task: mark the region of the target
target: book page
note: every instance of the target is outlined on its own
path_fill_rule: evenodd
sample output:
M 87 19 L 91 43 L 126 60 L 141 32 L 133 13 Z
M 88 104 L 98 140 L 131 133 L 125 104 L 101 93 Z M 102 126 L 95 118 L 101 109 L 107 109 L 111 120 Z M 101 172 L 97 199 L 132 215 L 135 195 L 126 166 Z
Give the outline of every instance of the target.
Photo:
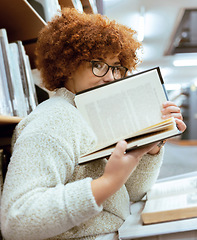
M 175 136 L 179 134 L 179 132 L 176 127 L 171 130 L 165 131 L 166 130 L 155 133 L 152 133 L 148 135 L 139 136 L 135 138 L 129 139 L 127 139 L 127 150 L 125 151 L 129 151 L 137 147 L 140 147 L 153 142 L 161 141 L 162 139 L 166 139 L 170 137 Z M 79 158 L 78 163 L 81 163 L 89 161 L 100 158 L 106 157 L 111 155 L 114 150 L 116 144 L 114 144 L 112 145 L 107 147 L 100 150 L 93 152 L 87 153 L 84 155 Z
M 142 135 L 156 132 L 165 130 L 169 130 L 174 128 L 175 125 L 176 127 L 176 123 L 174 119 L 175 118 L 171 118 L 167 119 L 159 123 L 146 128 L 134 133 L 134 134 L 126 136 L 126 139 L 133 137 L 139 136 Z
M 147 200 L 145 204 L 145 207 L 142 212 L 143 213 L 169 211 L 179 209 L 183 209 L 187 208 L 196 207 L 196 215 L 197 213 L 197 189 L 195 192 L 185 193 L 187 194 L 182 194 L 171 196 L 165 197 L 158 199 L 153 199 Z
M 147 199 L 153 199 L 162 197 L 166 196 L 170 196 L 179 194 L 186 193 L 194 191 L 197 191 L 197 178 L 195 175 L 194 177 L 184 178 L 186 179 L 172 180 L 172 181 L 156 183 L 152 188 L 147 194 Z
M 85 118 L 96 134 L 98 139 L 98 145 L 101 147 L 111 144 L 123 138 L 140 130 L 163 121 L 161 117 L 161 104 L 166 101 L 166 97 L 156 69 L 153 70 L 143 73 L 111 84 L 80 94 L 75 97 L 75 100 L 77 107 Z

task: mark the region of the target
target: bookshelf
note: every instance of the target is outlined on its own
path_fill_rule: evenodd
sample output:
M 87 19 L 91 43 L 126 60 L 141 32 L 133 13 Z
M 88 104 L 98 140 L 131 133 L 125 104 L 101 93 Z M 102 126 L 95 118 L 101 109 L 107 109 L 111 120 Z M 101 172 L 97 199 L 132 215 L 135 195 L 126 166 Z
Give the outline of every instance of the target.
M 17 117 L 13 116 L 15 117 L 11 116 L 4 116 L 0 115 L 0 125 L 6 125 L 15 124 L 19 123 L 22 119 L 19 117 Z
M 74 7 L 76 3 L 76 6 L 78 1 L 81 5 L 82 3 L 83 10 L 84 12 L 89 13 L 97 13 L 97 9 L 96 2 L 95 0 L 59 0 L 59 5 L 60 3 L 61 8 L 64 7 Z
M 7 32 L 8 36 L 9 42 L 13 42 L 19 40 L 23 41 L 22 42 L 25 47 L 27 55 L 29 55 L 32 68 L 36 67 L 35 66 L 34 61 L 34 56 L 35 44 L 38 34 L 38 33 L 46 24 L 46 23 L 37 13 L 31 6 L 29 3 L 24 0 L 10 0 L 8 1 L 1 1 L 0 4 L 0 28 L 5 28 Z
M 30 58 L 31 65 L 34 66 L 34 55 L 35 43 L 37 38 L 38 32 L 47 24 L 36 12 L 29 3 L 24 0 L 11 0 L 7 1 L 0 1 L 0 28 L 5 28 L 7 32 L 8 36 L 9 42 L 13 42 L 21 39 L 25 47 L 26 52 Z M 6 116 L 0 116 L 0 146 L 9 145 L 11 136 L 16 124 L 22 119 L 18 117 Z
M 0 1 L 0 28 L 5 28 L 7 31 L 9 42 L 12 42 L 18 40 L 22 40 L 23 44 L 25 47 L 27 55 L 29 55 L 32 68 L 35 68 L 35 64 L 34 61 L 35 57 L 34 55 L 35 45 L 39 31 L 46 25 L 46 23 L 28 2 L 24 0 L 10 0 L 8 1 Z M 82 5 L 85 12 L 90 13 L 95 13 L 96 5 L 94 1 L 88 0 L 81 0 Z M 74 7 L 73 0 L 59 0 L 60 7 Z
M 9 146 L 11 142 L 11 138 L 13 133 L 13 131 L 17 123 L 18 124 L 21 120 L 22 119 L 18 117 L 8 116 L 2 116 L 1 114 L 0 119 L 0 147 Z
M 9 43 L 14 42 L 18 40 L 21 40 L 25 48 L 26 53 L 30 59 L 31 68 L 35 70 L 35 57 L 34 52 L 38 34 L 43 27 L 47 24 L 42 18 L 26 0 L 5 0 L 0 2 L 0 28 L 5 28 L 7 32 Z M 0 116 L 0 147 L 6 142 L 2 140 L 8 137 L 9 138 L 16 124 L 22 119 L 18 117 L 4 116 Z M 85 12 L 93 13 L 92 0 L 87 0 L 85 1 L 81 1 Z M 60 7 L 74 7 L 74 0 L 59 0 Z
M 61 8 L 66 7 L 74 7 L 74 3 L 73 2 L 75 1 L 69 0 L 58 0 L 59 4 L 60 4 Z M 77 0 L 79 1 L 81 0 Z
M 24 44 L 26 51 L 30 58 L 31 65 L 35 66 L 34 65 L 34 54 L 35 44 L 37 37 L 38 33 L 46 24 L 44 20 L 40 17 L 30 5 L 30 4 L 23 0 L 11 0 L 7 1 L 0 1 L 0 28 L 5 28 L 7 32 L 8 36 L 9 42 L 13 42 L 18 40 L 22 40 Z M 6 116 L 0 116 L 0 146 L 9 144 L 11 135 L 15 126 L 22 119 L 18 117 Z
M 81 0 L 81 1 L 83 8 L 84 12 L 89 13 L 97 13 L 97 7 L 95 2 L 97 1 L 91 0 Z

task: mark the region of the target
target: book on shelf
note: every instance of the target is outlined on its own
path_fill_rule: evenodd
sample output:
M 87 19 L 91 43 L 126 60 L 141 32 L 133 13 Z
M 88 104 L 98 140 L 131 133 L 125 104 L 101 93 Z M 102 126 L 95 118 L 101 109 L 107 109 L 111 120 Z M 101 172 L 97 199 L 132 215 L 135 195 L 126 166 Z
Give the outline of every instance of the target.
M 141 214 L 142 220 L 144 224 L 150 224 L 164 222 L 184 219 L 193 218 L 197 218 L 197 176 L 192 176 L 194 177 L 190 177 L 183 179 L 173 180 L 165 182 L 156 183 L 148 193 L 147 191 L 147 198 L 144 209 Z
M 1 71 L 0 76 L 0 91 L 2 92 L 3 100 L 0 106 L 0 115 L 11 116 L 25 117 L 36 107 L 38 103 L 36 94 L 35 85 L 33 81 L 29 59 L 25 52 L 24 46 L 23 46 L 21 41 L 13 42 L 14 43 L 9 43 L 7 34 L 6 29 L 0 29 L 0 57 L 2 57 L 0 60 L 0 67 Z
M 20 67 L 19 68 L 20 62 L 17 44 L 14 41 L 13 43 L 9 43 L 9 47 L 10 55 L 11 64 L 10 67 L 14 77 L 13 76 L 12 81 L 14 92 L 15 101 L 17 112 L 17 116 L 23 117 L 27 116 L 28 112 L 28 107 L 27 102 L 23 88 L 23 84 L 21 76 Z
M 36 109 L 35 108 L 38 104 L 37 97 L 36 93 L 35 86 L 32 75 L 31 70 L 29 59 L 25 52 L 25 49 L 22 43 L 22 41 L 16 41 L 17 47 L 18 45 L 19 59 L 19 63 L 23 85 L 25 95 L 27 103 L 28 109 L 28 115 L 32 110 Z
M 168 99 L 164 85 L 164 82 L 159 67 L 157 67 L 127 77 L 123 79 L 115 81 L 77 93 L 75 97 L 75 102 L 78 109 L 87 122 L 93 130 L 97 138 L 97 146 L 85 155 L 80 156 L 79 163 L 85 162 L 104 157 L 110 156 L 117 142 L 123 139 L 127 140 L 127 151 L 155 142 L 181 134 L 176 125 L 174 118 L 163 120 L 161 112 L 162 104 Z
M 13 114 L 12 105 L 9 91 L 8 87 L 7 78 L 5 70 L 5 67 L 3 59 L 3 54 L 2 50 L 1 41 L 0 42 L 0 94 L 1 98 L 0 105 L 0 114 L 3 115 L 12 116 Z
M 12 107 L 11 115 L 17 115 L 17 111 L 15 103 L 14 92 L 14 90 L 12 82 L 12 78 L 13 78 L 10 67 L 11 62 L 9 51 L 9 45 L 8 40 L 7 33 L 5 29 L 0 29 L 0 40 L 2 52 L 4 65 L 5 71 L 6 72 L 7 84 L 10 97 L 11 109 Z

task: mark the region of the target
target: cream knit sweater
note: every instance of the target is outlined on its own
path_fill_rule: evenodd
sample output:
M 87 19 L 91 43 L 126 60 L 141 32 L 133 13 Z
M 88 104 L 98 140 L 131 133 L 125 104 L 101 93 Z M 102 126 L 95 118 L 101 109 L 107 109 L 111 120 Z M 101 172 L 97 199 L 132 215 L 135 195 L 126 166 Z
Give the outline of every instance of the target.
M 83 165 L 78 165 L 77 161 L 79 157 L 90 149 L 95 143 L 95 138 L 94 134 L 76 108 L 74 104 L 74 95 L 64 88 L 60 88 L 53 97 L 39 105 L 30 115 L 19 123 L 17 127 L 13 138 L 15 143 L 5 182 L 4 187 L 1 205 L 1 221 L 3 237 L 7 240 L 30 240 L 49 239 L 53 240 L 58 239 L 62 240 L 69 239 L 80 239 L 87 240 L 94 239 L 100 234 L 117 231 L 125 219 L 129 214 L 129 200 L 136 201 L 143 197 L 146 191 L 150 188 L 157 178 L 162 161 L 163 149 L 158 155 L 152 156 L 147 154 L 141 160 L 137 168 L 131 175 L 127 183 L 115 194 L 106 201 L 99 207 L 96 203 L 91 190 L 91 180 L 97 178 L 102 175 L 106 164 L 106 159 L 93 161 Z

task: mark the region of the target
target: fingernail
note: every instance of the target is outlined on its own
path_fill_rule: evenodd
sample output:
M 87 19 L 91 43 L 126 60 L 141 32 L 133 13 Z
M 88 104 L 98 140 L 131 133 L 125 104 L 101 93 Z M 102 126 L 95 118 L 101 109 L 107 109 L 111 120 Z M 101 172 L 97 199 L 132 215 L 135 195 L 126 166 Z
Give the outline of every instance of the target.
M 168 103 L 165 103 L 161 104 L 165 107 L 167 104 Z

